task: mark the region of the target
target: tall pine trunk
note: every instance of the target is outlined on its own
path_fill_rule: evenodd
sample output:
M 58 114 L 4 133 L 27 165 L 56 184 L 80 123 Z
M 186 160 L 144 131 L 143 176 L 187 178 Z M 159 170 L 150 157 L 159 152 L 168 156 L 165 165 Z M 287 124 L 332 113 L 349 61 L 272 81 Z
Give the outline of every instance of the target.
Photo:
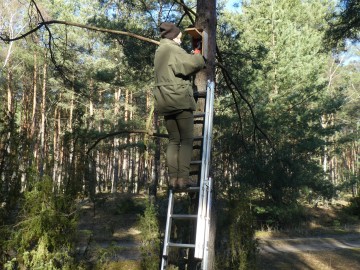
M 195 23 L 195 27 L 203 29 L 208 35 L 208 47 L 207 64 L 206 69 L 201 71 L 197 73 L 195 82 L 197 86 L 199 91 L 205 91 L 206 89 L 207 80 L 214 82 L 215 80 L 215 67 L 216 45 L 216 26 L 217 22 L 216 15 L 216 0 L 197 0 L 197 18 Z M 215 270 L 215 246 L 216 224 L 216 219 L 214 203 L 213 203 L 211 215 L 210 234 L 209 243 L 208 241 L 209 252 L 208 259 L 209 257 L 207 268 L 209 270 Z M 198 104 L 203 107 L 205 104 Z M 216 187 L 215 183 L 213 187 Z
M 45 149 L 45 126 L 46 114 L 45 116 L 46 108 L 46 94 L 47 66 L 47 61 L 46 63 L 47 58 L 45 56 L 45 59 L 43 69 L 43 74 L 42 93 L 41 104 L 40 108 L 41 112 L 40 133 L 40 147 L 39 152 L 40 150 L 39 170 L 40 176 L 42 176 L 44 172 L 45 160 Z

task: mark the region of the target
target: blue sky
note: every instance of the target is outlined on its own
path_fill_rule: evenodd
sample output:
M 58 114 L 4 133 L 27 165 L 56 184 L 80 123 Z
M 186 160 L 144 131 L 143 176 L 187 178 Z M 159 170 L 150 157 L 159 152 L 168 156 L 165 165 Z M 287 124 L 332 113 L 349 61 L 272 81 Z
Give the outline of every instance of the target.
M 237 0 L 228 0 L 226 5 L 226 9 L 233 10 L 231 9 L 238 10 L 239 10 L 239 8 L 235 8 L 232 6 L 236 3 L 238 3 L 241 1 Z

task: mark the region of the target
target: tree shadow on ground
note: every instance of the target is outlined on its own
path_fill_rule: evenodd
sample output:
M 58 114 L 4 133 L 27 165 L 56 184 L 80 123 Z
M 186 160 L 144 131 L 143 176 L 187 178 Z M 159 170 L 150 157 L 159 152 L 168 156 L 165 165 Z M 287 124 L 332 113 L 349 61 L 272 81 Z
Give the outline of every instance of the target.
M 262 254 L 258 256 L 258 260 L 257 269 L 260 270 L 286 270 L 290 269 L 294 270 L 315 269 L 305 262 L 295 253 L 287 253 L 283 252 L 285 253 L 262 253 Z
M 290 269 L 295 270 L 332 270 L 355 269 L 359 269 L 360 261 L 360 249 L 335 249 L 337 250 L 316 251 L 292 252 L 266 253 L 260 253 L 258 256 L 257 270 L 286 270 Z
M 118 194 L 98 194 L 93 200 L 85 199 L 78 203 L 78 232 L 76 244 L 77 248 L 77 259 L 88 262 L 92 265 L 101 262 L 107 263 L 128 260 L 140 260 L 140 254 L 141 236 L 138 228 L 139 215 L 144 211 L 146 198 L 140 195 Z M 93 269 L 89 266 L 88 269 Z

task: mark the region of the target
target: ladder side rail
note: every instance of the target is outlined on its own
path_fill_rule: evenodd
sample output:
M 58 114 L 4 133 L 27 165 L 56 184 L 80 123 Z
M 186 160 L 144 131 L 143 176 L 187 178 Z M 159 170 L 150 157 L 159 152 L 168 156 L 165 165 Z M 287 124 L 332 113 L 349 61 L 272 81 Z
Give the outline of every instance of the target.
M 195 248 L 195 252 L 194 257 L 200 259 L 204 258 L 203 257 L 203 253 L 204 245 L 205 233 L 206 211 L 207 193 L 208 195 L 207 189 L 207 185 L 203 185 L 203 193 L 201 198 L 199 198 L 199 204 L 201 204 L 201 212 L 198 213 L 197 222 L 196 233 Z
M 205 167 L 206 165 L 205 172 L 206 172 L 205 176 L 208 181 L 209 177 L 210 168 L 211 158 L 212 138 L 213 125 L 214 105 L 214 93 L 215 83 L 213 82 L 209 82 L 210 95 L 209 100 L 209 106 L 210 108 L 209 113 L 208 130 L 207 139 L 206 143 L 207 143 L 206 147 L 207 149 L 206 162 Z
M 209 124 L 211 121 L 211 119 L 209 119 L 211 109 L 211 93 L 211 89 L 209 86 L 209 82 L 208 80 L 207 91 L 207 97 L 206 102 L 205 113 L 203 137 L 202 161 L 201 168 L 201 186 L 203 186 L 205 181 L 207 180 L 207 165 L 208 167 L 207 161 L 208 153 L 210 149 L 208 147 L 208 139 L 210 130 L 209 129 Z
M 205 113 L 203 154 L 202 158 L 201 177 L 201 181 L 199 199 L 199 204 L 197 226 L 196 241 L 195 258 L 203 258 L 204 250 L 205 239 L 206 215 L 207 211 L 208 191 L 208 180 L 210 163 L 211 145 L 211 140 L 213 116 L 214 89 L 214 83 L 208 81 L 207 94 L 206 108 Z
M 205 219 L 206 203 L 206 192 L 205 171 L 205 157 L 207 154 L 207 149 L 205 148 L 205 144 L 204 144 L 204 148 L 202 154 L 202 163 L 201 170 L 200 187 L 199 194 L 198 209 L 197 218 L 196 235 L 195 244 L 196 242 L 195 255 L 194 253 L 195 258 L 197 258 L 201 259 L 202 257 L 203 244 L 204 234 Z M 204 143 L 207 139 L 207 136 L 205 132 L 204 133 Z M 207 127 L 204 127 L 204 131 L 206 131 Z M 206 120 L 205 122 L 205 126 L 206 126 Z
M 207 269 L 208 261 L 209 248 L 208 243 L 209 239 L 210 227 L 210 219 L 211 213 L 212 199 L 212 195 L 213 181 L 211 177 L 210 176 L 209 181 L 208 197 L 207 208 L 206 218 L 205 237 L 205 247 L 203 259 L 202 264 L 202 270 L 206 270 Z
M 206 149 L 207 149 L 205 159 L 205 168 L 204 179 L 208 180 L 209 177 L 210 165 L 211 152 L 212 140 L 213 119 L 214 109 L 214 86 L 215 86 L 214 82 L 212 82 L 208 81 L 209 89 L 209 104 L 207 130 Z
M 208 94 L 209 100 L 208 120 L 207 126 L 208 132 L 207 136 L 206 145 L 205 146 L 207 150 L 206 155 L 205 157 L 206 161 L 204 172 L 205 172 L 203 180 L 207 180 L 207 184 L 208 192 L 211 192 L 209 180 L 210 158 L 211 154 L 212 136 L 213 114 L 214 94 L 214 90 L 215 86 L 214 82 L 208 82 L 209 84 L 209 96 Z M 204 219 L 200 220 L 203 222 L 200 233 L 202 238 L 199 241 L 203 248 L 195 251 L 195 254 L 197 258 L 203 258 L 206 247 L 207 242 L 206 239 L 208 236 L 205 234 L 207 233 L 205 229 L 206 227 L 206 220 L 210 218 L 210 217 L 207 210 L 208 204 L 208 202 L 206 202 L 207 204 L 204 209 L 206 212 L 204 213 L 205 215 Z M 207 197 L 206 195 L 207 199 L 208 200 L 208 195 Z
M 196 244 L 195 252 L 194 257 L 201 259 L 202 255 L 204 234 L 205 219 L 206 203 L 206 197 L 205 199 L 206 189 L 205 191 L 206 185 L 205 181 L 206 177 L 206 159 L 208 150 L 207 146 L 207 142 L 209 131 L 208 129 L 209 125 L 209 115 L 210 105 L 209 92 L 209 88 L 207 84 L 207 96 L 204 115 L 203 141 L 202 157 L 201 164 L 200 187 L 199 196 L 198 213 L 195 244 Z
M 166 224 L 165 234 L 164 238 L 162 259 L 161 270 L 165 270 L 167 265 L 167 258 L 169 250 L 170 237 L 171 225 L 172 222 L 171 221 L 173 209 L 174 199 L 172 190 L 170 190 L 169 193 L 169 198 L 167 215 Z

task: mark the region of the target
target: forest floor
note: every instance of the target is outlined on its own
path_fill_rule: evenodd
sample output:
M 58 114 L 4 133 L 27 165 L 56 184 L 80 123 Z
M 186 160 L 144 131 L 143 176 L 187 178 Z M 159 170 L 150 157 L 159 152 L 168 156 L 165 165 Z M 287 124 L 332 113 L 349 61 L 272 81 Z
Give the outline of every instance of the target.
M 307 212 L 311 218 L 307 227 L 298 228 L 285 231 L 280 231 L 270 228 L 256 232 L 259 245 L 259 252 L 257 258 L 257 265 L 259 270 L 306 270 L 339 270 L 346 269 L 353 270 L 360 269 L 360 221 L 343 217 L 339 207 L 327 207 L 309 208 Z M 141 234 L 138 228 L 139 215 L 144 210 L 147 197 L 143 195 L 105 194 L 97 197 L 94 202 L 84 198 L 78 202 L 79 212 L 78 235 L 77 244 L 77 255 L 79 260 L 84 262 L 84 269 L 129 270 L 139 270 L 141 257 Z
M 341 239 L 338 237 L 331 237 L 312 239 L 283 239 L 269 240 L 261 244 L 264 249 L 261 250 L 258 256 L 258 269 L 271 270 L 285 270 L 289 269 L 296 270 L 303 270 L 307 269 L 320 270 L 331 270 L 336 269 L 340 270 L 349 269 L 353 270 L 360 269 L 360 241 L 358 235 L 356 240 L 355 236 L 352 238 L 342 237 Z
M 94 201 L 87 199 L 83 199 L 78 202 L 79 217 L 78 222 L 77 249 L 77 259 L 83 262 L 82 266 L 86 269 L 127 270 L 136 270 L 140 269 L 140 264 L 141 254 L 140 250 L 141 242 L 141 235 L 138 226 L 139 215 L 144 211 L 146 198 L 147 197 L 139 195 L 138 196 L 122 194 L 105 194 L 98 195 Z
M 307 213 L 309 217 L 309 221 L 306 227 L 300 227 L 295 229 L 283 231 L 272 230 L 271 228 L 257 232 L 257 237 L 259 244 L 259 253 L 257 259 L 258 270 L 338 270 L 349 269 L 353 270 L 360 269 L 360 223 L 358 219 L 347 215 L 341 210 L 342 206 L 330 206 L 324 207 L 308 208 Z

